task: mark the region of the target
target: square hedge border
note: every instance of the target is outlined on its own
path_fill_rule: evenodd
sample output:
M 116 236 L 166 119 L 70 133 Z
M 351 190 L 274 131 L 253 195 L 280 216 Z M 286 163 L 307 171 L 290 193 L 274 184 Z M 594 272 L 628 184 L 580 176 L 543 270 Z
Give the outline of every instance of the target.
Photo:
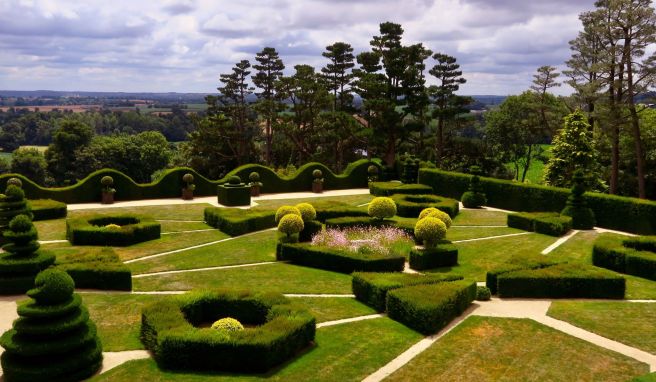
M 399 272 L 403 271 L 405 263 L 405 257 L 401 255 L 373 255 L 365 256 L 359 253 L 331 248 L 319 247 L 315 247 L 308 243 L 278 243 L 276 253 L 276 259 L 279 261 L 288 261 L 294 264 L 315 268 L 349 274 L 356 271 L 369 272 Z
M 66 221 L 66 238 L 74 245 L 118 246 L 127 246 L 142 242 L 161 238 L 161 225 L 151 217 L 140 215 L 127 214 L 105 215 L 98 214 L 90 216 L 78 218 L 68 218 Z M 121 230 L 110 230 L 103 227 L 110 224 L 116 224 L 121 226 Z
M 235 208 L 206 207 L 204 211 L 204 219 L 207 224 L 231 236 L 239 236 L 248 233 L 276 227 L 274 210 L 266 210 L 250 209 L 246 210 Z
M 507 223 L 508 227 L 520 229 L 527 231 L 534 232 L 557 237 L 562 236 L 572 229 L 572 218 L 568 216 L 562 216 L 558 213 L 554 212 L 523 212 L 521 213 L 516 213 L 508 214 L 507 219 Z
M 277 293 L 257 294 L 246 291 L 220 290 L 192 292 L 168 298 L 149 305 L 142 310 L 141 340 L 147 349 L 152 351 L 159 366 L 166 369 L 198 371 L 219 371 L 261 373 L 287 361 L 314 341 L 316 327 L 315 318 L 308 312 L 293 305 L 290 300 Z M 226 317 L 232 317 L 245 324 L 258 326 L 225 335 L 211 328 L 197 328 L 200 324 L 217 320 Z
M 592 260 L 594 265 L 621 273 L 632 275 L 656 281 L 656 236 L 632 238 L 611 234 L 602 234 L 594 243 L 593 247 Z
M 397 215 L 403 217 L 417 218 L 423 209 L 431 207 L 436 208 L 448 214 L 451 218 L 455 218 L 459 212 L 459 203 L 457 200 L 426 194 L 395 194 L 390 196 L 397 206 Z
M 458 265 L 458 251 L 457 247 L 449 242 L 439 244 L 433 248 L 413 248 L 409 254 L 409 267 L 415 270 L 421 270 L 445 267 L 452 267 Z

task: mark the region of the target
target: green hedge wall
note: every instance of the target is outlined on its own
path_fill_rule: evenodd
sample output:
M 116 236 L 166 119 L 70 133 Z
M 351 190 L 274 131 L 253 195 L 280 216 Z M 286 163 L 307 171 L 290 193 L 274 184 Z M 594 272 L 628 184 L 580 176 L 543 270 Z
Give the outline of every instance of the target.
M 144 184 L 139 184 L 123 173 L 112 169 L 103 169 L 92 173 L 77 183 L 68 187 L 50 188 L 42 187 L 20 174 L 6 174 L 0 176 L 0 189 L 5 189 L 7 180 L 15 176 L 22 180 L 24 190 L 28 199 L 51 199 L 66 203 L 80 203 L 99 202 L 101 198 L 101 189 L 100 178 L 109 175 L 114 179 L 115 201 L 181 197 L 181 190 L 184 185 L 182 178 L 184 174 L 189 173 L 194 174 L 195 196 L 215 196 L 217 191 L 217 185 L 225 183 L 230 176 L 236 175 L 246 182 L 250 173 L 254 171 L 259 172 L 262 184 L 261 193 L 272 193 L 311 191 L 313 178 L 312 171 L 319 168 L 323 173 L 324 181 L 323 186 L 325 190 L 356 188 L 364 188 L 368 187 L 367 170 L 369 165 L 379 165 L 364 159 L 349 164 L 342 174 L 335 174 L 323 164 L 314 162 L 302 165 L 294 175 L 287 177 L 282 177 L 276 174 L 274 170 L 264 166 L 255 164 L 250 164 L 238 167 L 227 174 L 224 178 L 214 181 L 208 179 L 189 168 L 176 168 L 165 171 L 162 177 L 155 182 Z
M 515 213 L 507 215 L 507 225 L 510 227 L 557 237 L 565 234 L 572 229 L 572 218 L 567 216 L 562 216 L 558 213 L 554 212 L 523 212 L 521 213 Z
M 462 280 L 464 276 L 448 274 L 425 274 L 391 273 L 363 272 L 356 272 L 352 274 L 352 290 L 356 298 L 360 301 L 372 307 L 381 313 L 386 310 L 386 296 L 389 291 L 400 288 L 414 285 L 431 284 L 443 282 Z
M 537 269 L 552 266 L 558 264 L 559 262 L 542 255 L 526 254 L 520 254 L 516 255 L 512 255 L 506 262 L 501 264 L 487 272 L 486 277 L 486 285 L 490 290 L 492 294 L 497 294 L 497 287 L 498 285 L 497 280 L 500 275 L 513 271 L 531 269 Z
M 404 194 L 408 195 L 429 194 L 433 194 L 433 188 L 422 184 L 405 184 L 398 182 L 372 182 L 369 184 L 370 194 L 377 196 L 390 196 L 394 194 Z
M 529 212 L 542 211 L 560 212 L 565 206 L 566 200 L 570 193 L 567 189 L 520 183 L 490 178 L 480 178 L 480 184 L 487 197 L 489 206 L 515 211 L 525 211 Z M 595 193 L 586 193 L 585 198 L 588 205 L 594 212 L 598 226 L 613 229 L 641 234 L 656 234 L 656 202 L 646 200 Z M 471 176 L 464 174 L 431 169 L 420 169 L 419 176 L 419 182 L 433 187 L 435 194 L 458 199 L 467 190 Z
M 33 215 L 33 221 L 46 220 L 54 219 L 63 218 L 67 216 L 67 205 L 64 203 L 48 199 L 39 199 L 35 200 L 30 200 L 29 203 L 31 207 L 31 211 Z
M 410 251 L 409 258 L 409 265 L 411 269 L 418 270 L 432 269 L 435 268 L 458 266 L 458 249 L 454 244 L 439 244 L 434 248 L 418 249 L 414 248 Z
M 311 344 L 315 336 L 315 318 L 305 310 L 300 309 L 283 296 L 278 294 L 255 294 L 245 291 L 220 290 L 194 292 L 161 300 L 144 308 L 142 312 L 141 339 L 147 349 L 152 351 L 159 366 L 163 368 L 196 371 L 266 372 L 273 367 L 283 363 Z M 232 333 L 228 336 L 214 329 L 199 327 L 203 324 L 209 323 L 224 317 L 233 317 L 247 326 L 244 330 Z
M 229 208 L 207 207 L 204 211 L 204 219 L 207 224 L 231 236 L 237 236 L 252 232 L 263 230 L 270 228 L 276 227 L 275 218 L 275 210 L 266 210 L 250 209 L 246 210 L 235 208 Z
M 629 238 L 611 234 L 603 234 L 594 242 L 593 249 L 592 260 L 594 265 L 612 270 L 618 272 L 632 275 L 652 280 L 656 280 L 656 237 Z
M 130 291 L 132 288 L 132 275 L 130 270 L 120 259 L 113 249 L 106 247 L 100 248 L 86 249 L 81 251 L 68 249 L 64 249 L 57 253 L 57 259 L 55 263 L 56 268 L 66 272 L 72 277 L 77 288 L 84 288 L 106 290 L 119 290 Z
M 468 281 L 455 281 L 433 284 L 412 286 L 392 290 L 387 295 L 386 303 L 388 316 L 425 335 L 433 334 L 447 326 L 450 322 L 461 314 L 469 307 L 476 297 L 477 290 L 476 283 Z
M 277 245 L 276 257 L 278 261 L 288 261 L 299 265 L 345 273 L 349 274 L 356 271 L 371 272 L 399 272 L 403 271 L 405 262 L 405 257 L 401 255 L 392 255 L 364 254 L 347 250 L 342 250 L 334 248 L 318 247 L 305 243 L 290 244 L 280 243 Z
M 591 266 L 579 264 L 559 264 L 538 269 L 520 270 L 504 273 L 497 277 L 497 292 L 500 297 L 545 298 L 591 298 L 624 299 L 626 284 L 625 278 L 613 272 Z
M 161 229 L 161 225 L 150 217 L 129 214 L 113 215 L 102 215 L 87 216 L 82 218 L 70 218 L 66 220 L 66 237 L 74 245 L 126 246 L 132 245 L 141 242 L 160 238 Z M 114 230 L 105 228 L 107 224 L 116 224 L 121 226 L 121 229 Z

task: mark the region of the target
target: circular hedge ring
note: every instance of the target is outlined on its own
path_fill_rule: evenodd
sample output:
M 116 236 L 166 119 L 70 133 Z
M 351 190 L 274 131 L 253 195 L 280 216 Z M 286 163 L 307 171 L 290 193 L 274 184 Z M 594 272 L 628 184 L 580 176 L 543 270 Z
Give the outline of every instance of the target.
M 309 312 L 297 308 L 284 296 L 275 293 L 257 294 L 246 291 L 213 291 L 193 292 L 158 301 L 144 308 L 142 312 L 141 338 L 146 348 L 152 351 L 159 366 L 170 369 L 198 371 L 264 372 L 283 363 L 311 344 L 315 336 L 315 319 Z M 244 329 L 231 332 L 209 328 L 211 323 L 229 316 L 244 324 Z
M 74 245 L 127 246 L 146 241 L 160 238 L 161 232 L 161 225 L 151 217 L 136 215 L 123 214 L 119 215 L 98 215 L 82 218 L 70 218 L 66 220 L 67 230 L 66 238 Z
M 404 217 L 410 217 L 414 218 L 418 217 L 422 210 L 433 207 L 445 212 L 453 219 L 459 212 L 459 205 L 458 200 L 429 195 L 396 194 L 391 196 L 397 206 L 397 215 Z

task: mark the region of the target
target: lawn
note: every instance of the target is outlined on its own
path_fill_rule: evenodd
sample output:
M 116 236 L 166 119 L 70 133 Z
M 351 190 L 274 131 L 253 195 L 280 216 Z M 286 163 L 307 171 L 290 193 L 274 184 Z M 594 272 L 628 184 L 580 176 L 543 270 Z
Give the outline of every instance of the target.
M 654 328 L 654 319 L 656 315 L 656 303 L 612 302 L 581 301 L 557 301 L 551 304 L 548 314 L 553 317 L 570 323 L 576 326 L 622 343 L 651 353 L 656 355 L 656 332 Z
M 507 226 L 507 213 L 498 211 L 491 211 L 482 209 L 478 210 L 466 209 L 460 211 L 453 221 L 453 225 L 471 225 L 482 226 L 486 225 L 503 226 Z
M 620 382 L 648 372 L 647 365 L 555 330 L 528 319 L 513 319 L 480 317 L 472 316 L 388 378 L 386 381 L 509 381 L 591 381 Z
M 164 235 L 159 239 L 149 241 L 126 247 L 116 248 L 116 252 L 123 261 L 174 250 L 186 248 L 197 245 L 208 243 L 225 239 L 231 236 L 222 232 L 214 230 L 215 231 L 206 231 Z
M 257 202 L 259 208 L 276 209 L 284 205 L 295 205 L 300 203 L 321 204 L 328 204 L 332 202 L 351 205 L 352 206 L 360 206 L 370 202 L 373 198 L 373 196 L 368 194 L 364 194 L 360 195 L 351 195 L 335 197 L 335 196 L 312 198 L 285 199 L 267 200 L 262 200 Z

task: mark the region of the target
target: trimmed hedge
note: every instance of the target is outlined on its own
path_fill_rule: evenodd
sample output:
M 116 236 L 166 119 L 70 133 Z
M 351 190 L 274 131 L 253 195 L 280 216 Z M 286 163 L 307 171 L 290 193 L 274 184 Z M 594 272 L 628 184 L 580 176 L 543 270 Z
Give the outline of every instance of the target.
M 565 234 L 572 229 L 572 218 L 568 216 L 563 216 L 558 213 L 552 212 L 524 212 L 520 213 L 507 214 L 507 225 L 510 227 L 557 237 Z
M 247 209 L 209 207 L 204 209 L 204 219 L 207 224 L 231 236 L 237 236 L 252 232 L 263 230 L 276 227 L 275 216 L 276 210 L 269 210 Z
M 448 325 L 451 321 L 459 316 L 469 307 L 476 297 L 477 290 L 475 282 L 465 281 L 455 281 L 442 283 L 406 287 L 393 290 L 387 293 L 386 303 L 388 316 L 425 335 L 434 334 Z
M 230 207 L 233 206 L 250 206 L 251 202 L 251 187 L 243 183 L 236 185 L 228 185 L 227 183 L 224 185 L 217 185 L 217 199 L 219 204 Z
M 279 294 L 255 294 L 245 291 L 220 290 L 216 291 L 194 292 L 161 300 L 144 308 L 142 314 L 141 339 L 146 348 L 152 351 L 159 366 L 168 369 L 200 371 L 264 372 L 288 360 L 312 342 L 315 336 L 315 319 L 310 313 L 296 307 L 286 298 Z M 228 333 L 209 328 L 200 328 L 202 324 L 210 323 L 224 317 L 233 317 L 247 326 L 244 330 Z
M 33 215 L 33 221 L 46 220 L 54 219 L 63 218 L 67 216 L 67 205 L 64 203 L 49 199 L 40 199 L 36 200 L 30 200 L 29 203 L 31 207 L 31 211 Z
M 349 274 L 356 271 L 373 272 L 399 272 L 403 271 L 405 263 L 405 257 L 401 255 L 383 255 L 371 253 L 364 253 L 332 248 L 314 246 L 308 243 L 281 243 L 277 244 L 276 257 L 278 261 L 288 261 L 299 265 L 345 273 Z
M 649 237 L 631 238 L 610 234 L 603 234 L 594 242 L 593 249 L 592 260 L 594 265 L 621 273 L 628 274 L 652 280 L 656 280 L 656 237 Z
M 430 274 L 386 273 L 364 272 L 356 272 L 352 274 L 352 290 L 357 300 L 372 307 L 380 312 L 384 312 L 386 308 L 386 296 L 389 291 L 400 288 L 410 286 L 462 280 L 463 276 L 448 274 Z
M 656 234 L 656 202 L 652 201 L 604 194 L 587 192 L 584 197 L 588 206 L 593 210 L 598 226 L 606 228 L 641 234 Z M 490 178 L 480 178 L 482 187 L 488 199 L 487 205 L 493 207 L 516 211 L 548 211 L 559 212 L 565 207 L 570 191 L 566 189 L 515 182 Z M 470 175 L 431 169 L 420 169 L 418 182 L 434 187 L 435 194 L 451 198 L 458 198 L 468 189 Z
M 405 184 L 398 182 L 371 182 L 369 184 L 370 194 L 377 196 L 390 196 L 394 194 L 433 194 L 433 188 L 422 184 Z
M 80 252 L 76 250 L 72 253 L 61 253 L 57 255 L 57 259 L 55 263 L 56 268 L 64 271 L 70 275 L 78 288 L 84 288 L 106 290 L 121 290 L 130 291 L 132 288 L 132 275 L 130 270 L 120 259 L 113 249 L 105 247 L 84 250 Z
M 299 234 L 299 242 L 307 242 L 311 241 L 314 236 L 318 233 L 322 231 L 323 227 L 322 223 L 316 220 L 312 220 L 304 223 L 304 228 Z
M 262 183 L 261 192 L 266 193 L 273 193 L 311 191 L 313 178 L 312 171 L 319 168 L 323 173 L 324 181 L 323 186 L 324 190 L 358 188 L 366 188 L 368 183 L 367 169 L 371 164 L 380 167 L 377 163 L 364 159 L 349 164 L 342 174 L 336 175 L 323 164 L 314 162 L 301 166 L 294 175 L 287 177 L 281 177 L 274 170 L 267 167 L 255 164 L 243 165 L 231 171 L 221 179 L 214 181 L 208 179 L 201 175 L 191 168 L 183 167 L 166 170 L 160 179 L 154 182 L 145 184 L 139 184 L 123 173 L 112 169 L 103 169 L 92 173 L 82 180 L 75 184 L 67 187 L 49 188 L 42 187 L 20 174 L 7 174 L 0 176 L 0 189 L 4 189 L 7 181 L 13 177 L 19 178 L 23 184 L 23 189 L 29 199 L 51 199 L 67 203 L 76 203 L 99 202 L 101 198 L 101 191 L 100 180 L 103 176 L 111 176 L 114 180 L 115 200 L 133 200 L 163 198 L 178 198 L 181 194 L 181 190 L 186 184 L 182 179 L 185 173 L 190 173 L 194 176 L 195 196 L 216 196 L 217 185 L 225 183 L 230 177 L 236 175 L 243 179 L 248 179 L 250 172 L 258 172 Z
M 542 255 L 529 255 L 524 254 L 520 255 L 513 255 L 506 262 L 487 272 L 486 277 L 486 285 L 490 290 L 492 294 L 497 294 L 497 280 L 500 275 L 518 270 L 535 269 L 544 268 L 561 263 Z
M 391 196 L 397 206 L 397 215 L 403 217 L 417 218 L 423 209 L 431 207 L 436 208 L 448 214 L 453 219 L 459 212 L 459 204 L 457 200 L 422 194 L 421 195 L 395 194 Z
M 74 245 L 124 246 L 127 246 L 146 241 L 160 238 L 161 230 L 161 225 L 151 217 L 127 214 L 119 215 L 97 215 L 81 218 L 68 218 L 66 221 L 66 238 Z M 120 229 L 111 229 L 104 227 L 111 224 L 121 225 Z
M 497 277 L 497 292 L 500 297 L 554 298 L 593 298 L 624 299 L 627 280 L 613 272 L 590 266 L 579 264 L 559 264 L 539 269 L 520 270 L 504 273 Z
M 442 243 L 433 248 L 414 248 L 410 251 L 409 258 L 409 265 L 411 269 L 418 270 L 432 269 L 435 268 L 458 266 L 458 250 L 455 245 L 448 243 Z

